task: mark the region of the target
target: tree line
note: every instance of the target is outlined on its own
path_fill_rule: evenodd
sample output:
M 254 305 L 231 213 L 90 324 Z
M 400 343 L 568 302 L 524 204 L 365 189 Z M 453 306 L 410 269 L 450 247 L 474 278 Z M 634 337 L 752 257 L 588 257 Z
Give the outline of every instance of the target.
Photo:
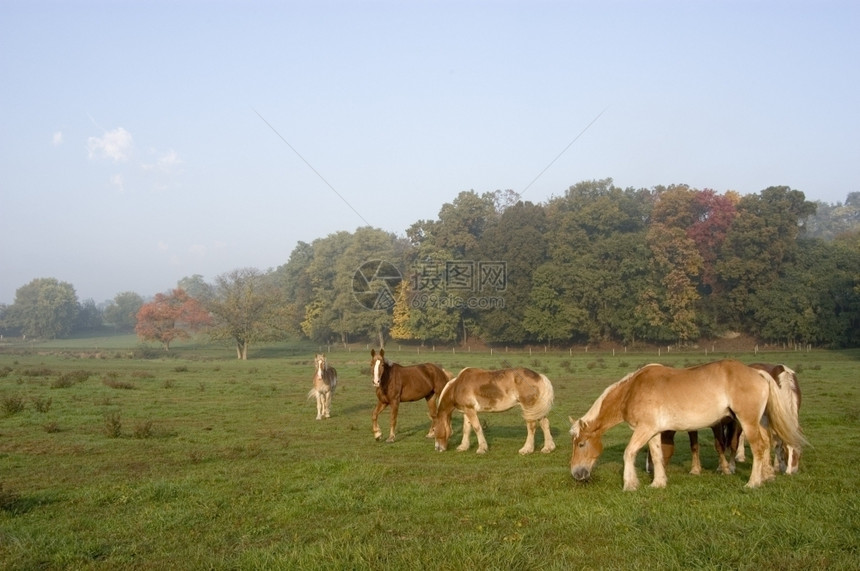
M 524 201 L 511 191 L 480 194 L 466 190 L 440 208 L 437 218 L 414 222 L 402 236 L 367 226 L 296 244 L 284 265 L 266 272 L 247 267 L 222 274 L 209 284 L 200 275 L 185 278 L 159 301 L 186 296 L 203 309 L 171 317 L 173 330 L 205 328 L 213 338 L 235 341 L 238 358 L 246 358 L 249 344 L 298 336 L 322 343 L 368 341 L 382 346 L 388 338 L 425 343 L 454 343 L 476 338 L 491 344 L 651 343 L 684 344 L 737 331 L 767 342 L 807 343 L 830 347 L 860 346 L 860 193 L 851 193 L 843 206 L 809 202 L 801 191 L 778 185 L 746 196 L 678 185 L 648 189 L 620 188 L 607 179 L 581 182 L 543 203 Z M 14 305 L 0 308 L 0 326 L 43 337 L 61 336 L 99 317 L 90 303 L 77 304 L 72 286 L 48 279 L 19 288 Z M 104 322 L 120 330 L 136 326 L 141 337 L 161 341 L 151 327 L 156 311 L 133 292 L 122 292 L 100 314 Z M 56 315 L 31 309 L 57 306 Z M 176 309 L 188 301 L 171 301 Z

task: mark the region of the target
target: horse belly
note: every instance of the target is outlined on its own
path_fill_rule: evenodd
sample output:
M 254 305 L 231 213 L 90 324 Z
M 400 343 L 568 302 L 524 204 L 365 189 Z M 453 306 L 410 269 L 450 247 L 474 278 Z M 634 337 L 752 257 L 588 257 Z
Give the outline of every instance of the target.
M 634 427 L 639 424 L 644 423 L 652 425 L 657 433 L 668 430 L 677 431 L 690 431 L 710 427 L 730 414 L 729 401 L 722 392 L 705 390 L 687 391 L 682 390 L 674 392 L 666 391 L 662 399 L 642 399 L 628 409 L 628 424 Z

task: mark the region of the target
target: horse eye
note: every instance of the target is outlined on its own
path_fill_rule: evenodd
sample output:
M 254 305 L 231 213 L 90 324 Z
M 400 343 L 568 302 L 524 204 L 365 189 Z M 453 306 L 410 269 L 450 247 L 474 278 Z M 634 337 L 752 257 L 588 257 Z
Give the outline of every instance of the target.
M 579 443 L 578 442 L 578 447 L 582 448 L 585 447 L 586 443 L 584 441 Z

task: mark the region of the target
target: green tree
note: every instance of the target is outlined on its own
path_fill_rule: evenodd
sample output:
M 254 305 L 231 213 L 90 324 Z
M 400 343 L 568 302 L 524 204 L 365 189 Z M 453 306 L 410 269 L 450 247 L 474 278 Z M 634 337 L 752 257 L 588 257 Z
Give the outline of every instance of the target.
M 195 274 L 178 280 L 177 287 L 187 292 L 189 296 L 204 304 L 208 302 L 214 295 L 212 285 L 206 282 L 204 277 L 199 274 Z
M 212 326 L 208 332 L 213 339 L 234 341 L 237 353 L 237 359 L 247 360 L 249 346 L 254 343 L 276 339 L 284 335 L 286 320 L 281 311 L 284 306 L 281 290 L 276 287 L 273 279 L 254 268 L 240 268 L 215 277 L 211 298 L 205 304 L 212 317 Z
M 745 195 L 738 204 L 738 214 L 733 220 L 720 251 L 720 260 L 715 267 L 720 287 L 716 301 L 724 306 L 723 314 L 727 326 L 740 330 L 750 330 L 753 322 L 752 315 L 755 309 L 752 305 L 754 295 L 759 291 L 769 287 L 782 272 L 786 263 L 792 260 L 797 248 L 797 239 L 802 230 L 804 221 L 815 212 L 815 204 L 807 201 L 802 192 L 783 187 L 769 187 L 757 195 Z
M 90 332 L 95 331 L 102 327 L 103 323 L 102 312 L 96 305 L 93 299 L 88 299 L 80 302 L 74 328 L 75 331 L 81 331 Z
M 38 278 L 17 289 L 14 303 L 8 310 L 7 321 L 12 327 L 19 328 L 22 334 L 26 336 L 51 339 L 67 335 L 74 327 L 79 310 L 78 300 L 73 286 L 66 282 L 62 282 L 54 278 Z
M 478 308 L 473 313 L 483 338 L 492 342 L 521 343 L 532 337 L 524 325 L 524 315 L 529 303 L 532 286 L 532 277 L 536 269 L 547 260 L 547 244 L 544 235 L 547 230 L 546 212 L 542 206 L 522 201 L 507 207 L 500 215 L 489 221 L 480 240 L 479 255 L 484 262 L 504 264 L 500 266 L 488 265 L 489 271 L 501 272 L 496 279 L 485 279 L 485 275 L 478 275 L 477 296 L 489 300 L 502 300 L 505 304 L 488 303 L 486 308 Z
M 105 323 L 118 331 L 133 331 L 136 324 L 137 314 L 144 302 L 143 298 L 139 294 L 129 291 L 117 293 L 112 301 L 109 302 L 103 313 Z

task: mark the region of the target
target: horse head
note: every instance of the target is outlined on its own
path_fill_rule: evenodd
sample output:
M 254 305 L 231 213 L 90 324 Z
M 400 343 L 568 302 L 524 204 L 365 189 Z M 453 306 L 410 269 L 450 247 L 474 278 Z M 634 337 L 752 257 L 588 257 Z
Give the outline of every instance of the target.
M 315 359 L 315 366 L 316 374 L 320 379 L 324 379 L 324 372 L 326 368 L 326 358 L 324 354 L 316 354 Z
M 371 353 L 371 359 L 370 368 L 371 366 L 372 379 L 374 386 L 379 387 L 381 383 L 386 363 L 384 356 L 384 349 L 380 349 L 378 355 L 372 348 Z
M 431 430 L 435 439 L 435 450 L 438 452 L 444 452 L 447 448 L 448 441 L 452 433 L 452 426 L 450 414 L 438 414 L 433 420 L 431 426 Z M 464 418 L 464 423 L 469 421 Z
M 601 435 L 588 430 L 588 423 L 582 419 L 576 420 L 569 418 L 571 425 L 570 433 L 572 438 L 572 454 L 570 462 L 571 475 L 575 480 L 583 482 L 589 480 L 592 469 L 603 449 Z

